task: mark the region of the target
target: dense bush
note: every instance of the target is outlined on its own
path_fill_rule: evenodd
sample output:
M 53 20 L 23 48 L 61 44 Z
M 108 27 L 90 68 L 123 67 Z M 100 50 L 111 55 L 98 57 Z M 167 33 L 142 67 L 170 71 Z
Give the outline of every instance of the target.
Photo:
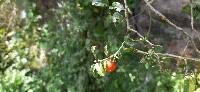
M 157 54 L 153 54 L 164 52 L 161 46 L 148 47 L 148 39 L 144 37 L 142 38 L 132 36 L 128 30 L 127 25 L 126 7 L 123 0 L 53 0 L 49 0 L 49 2 L 45 2 L 45 0 L 31 0 L 27 1 L 19 0 L 0 0 L 0 51 L 1 55 L 0 60 L 0 91 L 3 92 L 141 92 L 139 91 L 148 92 L 183 92 L 181 91 L 191 92 L 198 89 L 199 85 L 199 75 L 191 74 L 186 76 L 183 71 L 187 66 L 181 67 L 174 71 L 170 68 L 162 69 L 163 68 L 160 63 L 170 64 L 174 58 L 162 56 L 158 58 Z M 108 61 L 108 59 L 112 59 L 117 65 L 117 69 L 110 73 L 106 73 L 104 63 Z M 137 6 L 140 0 L 128 0 L 127 2 L 129 7 L 133 9 Z M 199 16 L 198 11 L 194 18 L 198 20 Z M 144 52 L 138 53 L 137 49 L 144 51 Z M 100 70 L 96 69 L 100 66 Z

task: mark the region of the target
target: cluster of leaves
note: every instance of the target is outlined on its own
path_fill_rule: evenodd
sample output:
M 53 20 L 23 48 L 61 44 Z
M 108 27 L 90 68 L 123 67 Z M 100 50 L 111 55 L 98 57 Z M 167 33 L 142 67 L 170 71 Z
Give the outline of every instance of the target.
M 170 91 L 171 92 L 177 92 L 184 91 L 188 92 L 199 91 L 198 86 L 199 84 L 195 82 L 198 77 L 199 76 L 187 75 L 183 74 L 184 70 L 182 68 L 178 68 L 174 70 L 173 69 L 173 65 L 170 65 L 165 69 L 162 68 L 166 67 L 161 65 L 166 65 L 171 63 L 172 59 L 165 57 L 160 58 L 152 54 L 153 55 L 146 55 L 138 56 L 138 53 L 133 53 L 135 48 L 138 48 L 136 45 L 132 45 L 130 46 L 124 46 L 122 47 L 126 47 L 120 54 L 121 58 L 117 58 L 118 68 L 115 73 L 112 73 L 106 74 L 105 69 L 106 71 L 107 67 L 105 67 L 104 63 L 108 62 L 110 57 L 116 58 L 116 53 L 112 53 L 111 56 L 107 55 L 107 49 L 105 49 L 104 54 L 106 55 L 105 59 L 102 59 L 96 58 L 96 54 L 94 53 L 94 49 L 90 50 L 93 52 L 95 59 L 95 64 L 91 66 L 93 72 L 105 77 L 109 79 L 110 78 L 115 78 L 120 75 L 120 78 L 114 79 L 111 80 L 115 82 L 113 82 L 106 80 L 108 83 L 107 87 L 108 85 L 107 91 L 126 91 L 128 90 L 132 92 L 142 91 L 147 92 L 147 91 L 162 92 Z M 96 6 L 109 8 L 111 10 L 115 10 L 113 14 L 117 13 L 121 15 L 119 16 L 124 16 L 123 14 L 125 9 L 123 3 L 119 2 L 112 2 L 112 4 L 109 3 L 111 2 L 106 2 L 103 0 L 93 0 L 93 5 L 97 5 Z M 147 48 L 143 47 L 142 49 L 140 46 L 139 49 L 147 50 L 146 51 L 152 53 L 156 52 L 160 52 L 159 48 Z M 124 40 L 129 43 L 135 44 L 139 43 L 144 42 L 144 40 L 138 40 L 134 38 L 129 38 L 127 39 L 131 39 L 131 43 L 129 40 L 125 39 Z M 195 5 L 194 12 L 194 16 L 195 20 L 198 20 L 199 14 L 198 5 Z M 121 81 L 125 82 L 125 80 L 128 86 L 124 85 Z M 119 87 L 119 89 L 113 89 L 113 87 Z M 110 89 L 110 85 L 114 85 L 111 87 Z M 128 52 L 126 52 L 127 50 L 128 48 Z M 132 53 L 132 55 L 129 54 Z M 124 18 L 126 17 L 121 17 Z
M 184 75 L 173 72 L 169 70 L 160 71 L 160 67 L 155 56 L 155 55 L 144 56 L 133 52 L 135 47 L 149 51 L 157 51 L 157 49 L 141 48 L 138 44 L 145 41 L 138 39 L 127 38 L 126 29 L 126 21 L 124 15 L 125 6 L 123 4 L 123 0 L 98 0 L 58 0 L 56 3 L 56 7 L 50 7 L 50 9 L 45 11 L 53 11 L 51 12 L 41 12 L 37 3 L 38 0 L 31 0 L 27 1 L 19 0 L 0 0 L 1 12 L 6 11 L 0 15 L 0 19 L 3 23 L 0 23 L 0 54 L 1 52 L 0 61 L 0 92 L 14 92 L 12 91 L 23 92 L 71 92 L 123 92 L 152 91 L 161 92 L 169 91 L 179 92 L 183 90 L 195 90 L 196 86 L 195 78 L 191 77 L 185 78 Z M 106 59 L 99 63 L 93 62 L 94 60 L 98 61 L 108 57 L 111 55 L 117 66 L 111 66 L 117 69 L 110 73 L 105 73 L 105 66 L 101 65 L 110 59 Z M 137 0 L 128 0 L 128 4 L 133 8 L 138 4 Z M 119 48 L 125 39 L 131 46 L 126 44 L 119 51 Z M 44 19 L 45 15 L 53 15 L 48 19 Z M 98 66 L 102 66 L 100 71 L 95 70 Z M 170 60 L 163 59 L 164 63 L 168 63 Z M 91 64 L 94 71 L 91 74 Z M 6 20 L 8 15 L 12 19 Z M 99 75 L 105 76 L 101 78 Z M 8 14 L 12 11 L 11 15 Z M 91 47 L 93 48 L 91 52 Z
M 113 46 L 112 51 L 116 50 L 119 44 L 117 39 L 122 39 L 124 38 L 119 36 L 123 33 L 122 24 L 112 24 L 110 17 L 105 17 L 105 14 L 109 12 L 102 7 L 96 7 L 92 6 L 92 2 L 88 1 L 74 1 L 62 0 L 56 3 L 57 7 L 52 15 L 51 19 L 44 20 L 43 15 L 47 15 L 40 13 L 39 7 L 35 1 L 28 1 L 20 3 L 24 1 L 16 0 L 18 1 L 2 2 L 2 8 L 5 4 L 17 6 L 13 8 L 20 9 L 12 12 L 16 12 L 16 15 L 11 16 L 18 22 L 9 21 L 12 26 L 2 25 L 0 29 L 1 33 L 1 61 L 0 90 L 10 92 L 17 91 L 21 92 L 25 91 L 36 92 L 59 92 L 63 91 L 76 92 L 93 91 L 102 90 L 102 88 L 96 84 L 100 85 L 99 81 L 93 81 L 94 79 L 90 73 L 90 66 L 92 62 L 93 58 L 89 50 L 90 50 L 91 44 L 95 44 L 100 48 L 106 44 L 111 47 Z M 3 14 L 2 19 L 8 15 L 4 15 Z M 113 26 L 119 26 L 118 29 Z M 115 33 L 111 32 L 115 30 Z M 101 54 L 101 51 L 97 52 Z M 104 55 L 99 55 L 102 57 Z

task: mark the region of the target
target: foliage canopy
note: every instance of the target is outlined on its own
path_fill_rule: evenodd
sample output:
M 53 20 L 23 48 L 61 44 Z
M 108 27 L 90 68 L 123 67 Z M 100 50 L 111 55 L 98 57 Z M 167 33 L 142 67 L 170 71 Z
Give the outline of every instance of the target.
M 126 14 L 130 15 L 130 10 L 136 9 L 139 5 L 140 0 L 127 0 L 127 4 L 122 0 L 49 0 L 49 2 L 45 2 L 45 0 L 0 0 L 0 52 L 0 92 L 80 92 L 151 92 L 191 92 L 200 90 L 199 88 L 200 80 L 199 82 L 200 75 L 196 74 L 184 75 L 184 69 L 192 67 L 189 64 L 178 67 L 175 71 L 171 69 L 162 69 L 161 62 L 169 65 L 173 63 L 174 58 L 165 56 L 159 57 L 154 53 L 161 53 L 165 51 L 159 44 L 149 48 L 148 37 L 133 37 L 128 30 L 130 30 Z M 112 59 L 116 64 L 116 70 L 110 73 L 105 72 L 105 63 L 108 59 Z M 200 16 L 198 0 L 194 1 L 194 19 L 199 20 Z M 185 12 L 190 12 L 189 7 L 191 6 L 187 6 L 182 10 Z M 139 54 L 138 51 L 142 51 Z

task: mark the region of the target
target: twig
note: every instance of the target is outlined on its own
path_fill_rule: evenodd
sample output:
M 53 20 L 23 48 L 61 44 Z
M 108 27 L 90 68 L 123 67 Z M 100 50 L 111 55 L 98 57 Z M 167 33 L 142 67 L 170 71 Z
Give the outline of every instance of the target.
M 186 60 L 196 61 L 200 62 L 200 59 L 196 58 L 190 58 L 176 55 L 167 53 L 154 53 L 155 55 L 167 57 L 171 57 L 179 59 Z M 151 53 L 150 53 L 136 49 L 136 52 L 141 54 L 148 55 L 153 54 Z
M 152 21 L 152 16 L 150 11 L 149 10 L 148 8 L 149 21 L 150 22 L 149 25 L 148 31 L 146 36 L 147 36 L 148 39 L 151 29 Z
M 125 43 L 125 41 L 123 41 L 121 45 L 117 51 L 113 54 L 106 58 L 99 60 L 98 59 L 99 62 L 104 61 L 110 58 L 115 57 L 120 53 L 120 51 L 123 47 Z
M 198 31 L 194 28 L 194 17 L 192 16 L 194 16 L 193 12 L 194 14 L 193 9 L 194 6 L 193 5 L 193 0 L 190 0 L 190 9 L 191 21 L 191 27 L 192 31 L 193 31 L 198 34 L 198 38 L 200 41 L 200 35 Z
M 194 30 L 195 34 L 196 32 L 198 36 L 198 40 L 200 41 L 200 37 L 199 32 L 197 32 L 197 31 L 194 27 L 194 20 L 193 15 L 194 17 L 193 12 L 193 0 L 190 0 L 190 9 L 191 13 L 190 11 L 191 15 L 191 28 L 193 32 Z M 192 42 L 193 46 L 198 53 L 200 53 L 199 49 L 196 47 L 196 44 L 193 40 Z
M 137 34 L 140 38 L 145 39 L 145 40 L 149 45 L 153 46 L 155 45 L 148 40 L 144 38 L 146 37 L 143 36 L 137 31 L 131 28 L 129 22 L 128 10 L 129 10 L 127 3 L 127 2 L 128 1 L 124 0 L 125 9 L 125 13 L 124 13 L 126 21 L 127 29 L 129 31 L 131 31 Z
M 160 17 L 162 17 L 160 18 L 166 21 L 166 22 L 177 29 L 182 32 L 188 37 L 189 37 L 190 41 L 191 40 L 193 46 L 194 44 L 195 49 L 199 54 L 200 52 L 199 50 L 196 46 L 196 44 L 194 40 L 193 41 L 193 37 L 183 30 L 184 29 L 178 26 L 172 22 L 165 16 L 154 8 L 147 0 L 144 0 L 147 6 L 156 14 Z
M 152 10 L 162 18 L 168 23 L 184 33 L 186 35 L 193 41 L 190 42 L 192 42 L 197 50 L 198 52 L 198 50 L 193 39 L 188 33 L 184 32 L 182 28 L 180 27 L 179 27 L 173 23 L 168 19 L 161 13 L 156 10 L 152 7 L 148 1 L 144 0 L 150 8 Z M 128 13 L 128 8 L 126 0 L 124 0 L 125 8 L 125 16 L 126 20 L 127 30 L 131 31 L 135 33 L 141 38 L 145 39 L 146 42 L 152 46 L 154 46 L 154 44 L 153 44 L 149 41 L 144 38 L 144 36 L 143 36 L 137 31 L 131 28 L 130 27 L 128 15 L 129 11 Z M 153 52 L 153 54 L 157 56 L 158 58 L 159 56 L 168 57 L 175 58 L 184 60 L 199 61 L 200 63 L 200 59 L 196 58 L 192 58 L 181 56 L 176 55 L 167 53 L 157 53 Z M 110 58 L 117 56 L 120 52 L 120 51 L 123 47 L 125 43 L 125 41 L 124 41 L 116 52 L 110 56 L 106 58 L 105 58 L 97 61 L 104 61 Z M 144 55 L 152 55 L 152 53 L 151 53 L 143 51 L 136 49 L 135 50 L 136 52 Z
M 123 42 L 122 43 L 119 49 L 112 55 L 110 56 L 113 57 L 117 56 L 118 53 L 119 55 L 120 50 L 123 48 L 125 41 Z
M 192 6 L 193 0 L 190 0 L 190 9 L 191 13 L 190 11 L 191 15 L 191 27 L 193 31 L 194 29 L 194 25 L 192 24 L 194 24 L 193 11 L 193 4 Z
M 195 44 L 194 40 L 191 41 L 194 48 L 195 48 L 196 52 L 200 53 L 199 49 L 196 47 L 196 42 Z
M 128 10 L 128 6 L 126 0 L 124 0 L 125 8 L 125 13 L 124 13 L 126 21 L 127 29 L 130 29 L 129 21 Z
M 168 19 L 167 18 L 166 16 L 165 16 L 154 8 L 147 0 L 144 0 L 146 4 L 153 12 L 159 16 L 168 23 L 173 26 L 177 29 L 179 30 L 183 30 L 183 29 L 172 22 Z
M 139 32 L 135 30 L 130 28 L 131 29 L 127 29 L 135 33 L 141 38 L 145 40 L 149 45 L 154 46 L 156 46 L 148 40 L 143 37 L 145 36 L 142 36 Z
M 190 41 L 187 41 L 186 46 L 184 48 L 182 53 L 181 54 L 182 57 L 185 56 L 186 49 L 188 48 L 189 42 Z M 185 62 L 184 62 L 187 66 L 187 60 L 184 59 Z M 186 68 L 185 66 L 184 70 Z M 179 59 L 179 61 L 180 61 L 180 60 Z
M 181 54 L 182 57 L 185 53 L 187 48 L 188 48 L 189 42 L 190 41 L 187 41 L 186 46 L 184 48 L 182 53 Z
M 172 22 L 165 16 L 154 8 L 147 0 L 144 0 L 147 6 L 156 14 L 161 17 L 161 19 L 165 20 L 166 22 L 180 31 L 181 31 L 191 39 L 194 39 L 186 32 L 182 30 L 184 29 L 178 26 Z

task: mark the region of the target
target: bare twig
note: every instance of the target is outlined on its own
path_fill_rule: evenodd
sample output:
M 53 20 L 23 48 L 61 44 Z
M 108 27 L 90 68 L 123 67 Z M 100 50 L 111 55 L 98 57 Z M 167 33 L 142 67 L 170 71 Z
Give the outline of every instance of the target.
M 192 41 L 191 41 L 194 48 L 195 48 L 196 52 L 200 53 L 199 49 L 197 47 L 195 42 L 194 41 L 193 39 Z
M 124 13 L 126 21 L 127 29 L 130 29 L 129 20 L 128 16 L 129 18 L 128 13 L 128 7 L 127 2 L 128 1 L 124 0 L 125 8 L 125 13 Z
M 155 56 L 159 58 L 160 56 L 164 57 L 168 57 L 180 59 L 186 61 L 184 60 L 199 61 L 200 63 L 200 59 L 196 58 L 191 58 L 177 55 L 166 53 L 160 53 L 152 52 L 154 53 L 148 52 L 146 52 L 141 50 L 135 49 L 135 52 L 140 54 L 147 55 L 157 55 Z M 183 31 L 183 28 L 182 28 L 178 26 L 173 23 L 168 19 L 161 13 L 156 10 L 152 7 L 148 1 L 144 0 L 150 8 L 152 10 L 157 14 L 168 23 L 176 28 L 181 31 L 191 39 L 192 44 L 194 44 L 195 49 L 196 47 L 197 52 L 198 50 L 193 39 L 188 33 Z M 147 43 L 152 46 L 153 46 L 155 45 L 143 37 L 139 32 L 131 28 L 130 27 L 128 13 L 129 15 L 128 8 L 126 0 L 124 0 L 125 8 L 125 16 L 126 20 L 127 30 L 131 31 L 137 34 L 140 38 L 144 38 Z M 108 57 L 97 61 L 104 61 L 110 58 L 115 57 L 119 54 L 121 49 L 124 47 L 125 41 L 124 41 L 116 52 Z M 184 51 L 187 47 L 187 44 L 185 48 Z
M 191 27 L 192 31 L 193 31 L 198 34 L 198 38 L 200 42 L 200 35 L 198 31 L 194 28 L 194 17 L 192 16 L 194 16 L 193 12 L 194 14 L 193 9 L 194 6 L 193 5 L 193 0 L 190 0 L 190 8 L 191 20 Z
M 123 42 L 122 43 L 119 49 L 112 55 L 109 57 L 114 57 L 118 55 L 121 49 L 123 48 L 125 41 Z
M 184 48 L 182 54 L 181 52 L 181 56 L 183 56 L 185 54 L 186 50 L 188 47 L 189 41 L 187 41 L 186 46 Z
M 159 56 L 170 57 L 179 59 L 186 60 L 196 61 L 200 62 L 200 59 L 196 58 L 190 58 L 176 55 L 172 54 L 164 53 L 154 53 L 154 54 Z M 136 52 L 144 55 L 149 55 L 153 53 L 150 53 L 136 49 Z
M 149 35 L 150 34 L 152 22 L 151 23 L 152 19 L 152 16 L 150 11 L 148 9 L 149 21 L 150 22 L 149 25 L 148 31 L 146 37 L 147 35 L 147 39 Z
M 161 17 L 161 19 L 165 20 L 166 22 L 173 26 L 177 29 L 182 31 L 183 29 L 172 22 L 168 19 L 167 18 L 166 16 L 165 16 L 154 8 L 151 4 L 149 4 L 151 3 L 146 0 L 144 0 L 147 6 L 156 14 Z
M 127 2 L 128 1 L 124 0 L 125 9 L 125 13 L 124 13 L 126 21 L 127 29 L 129 31 L 131 31 L 137 34 L 140 38 L 145 39 L 145 40 L 149 45 L 153 46 L 155 45 L 148 40 L 144 38 L 146 37 L 143 36 L 137 31 L 131 28 L 129 22 L 128 10 L 129 10 L 127 3 Z
M 165 16 L 154 8 L 147 0 L 144 0 L 147 6 L 156 14 L 160 17 L 162 17 L 160 18 L 166 21 L 166 22 L 177 29 L 182 32 L 188 37 L 189 37 L 190 41 L 191 39 L 192 44 L 194 47 L 196 51 L 196 52 L 200 53 L 199 49 L 196 47 L 196 44 L 194 40 L 193 41 L 193 37 L 183 30 L 184 29 L 178 26 L 172 22 Z M 192 22 L 191 24 L 193 24 Z
M 121 45 L 117 51 L 113 54 L 106 58 L 99 60 L 98 59 L 99 62 L 104 61 L 110 58 L 116 57 L 120 52 L 120 50 L 124 47 L 125 41 L 123 41 Z
M 193 4 L 192 6 L 193 0 L 190 0 L 190 9 L 191 13 L 190 11 L 191 15 L 191 26 L 192 30 L 196 30 L 194 28 L 194 24 L 193 11 Z

